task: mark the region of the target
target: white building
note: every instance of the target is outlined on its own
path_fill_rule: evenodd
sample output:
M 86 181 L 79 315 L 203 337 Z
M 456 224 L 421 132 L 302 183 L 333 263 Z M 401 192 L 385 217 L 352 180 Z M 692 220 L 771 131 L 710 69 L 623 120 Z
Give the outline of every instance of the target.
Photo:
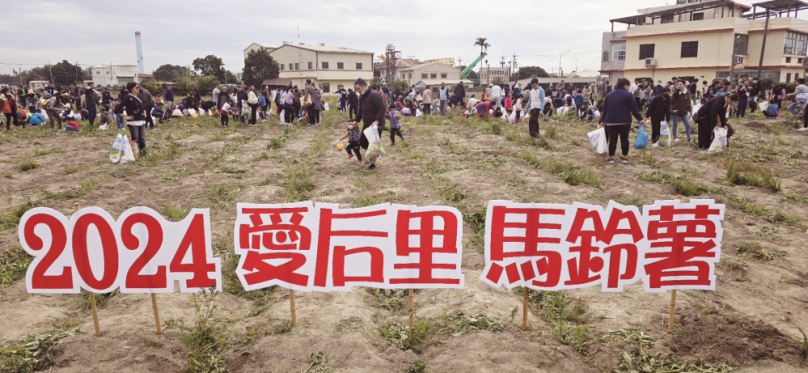
M 511 71 L 510 67 L 482 67 L 480 69 L 479 78 L 480 84 L 486 84 L 493 83 L 497 77 L 498 79 L 505 83 L 510 82 Z
M 251 45 L 244 49 L 244 58 L 246 59 L 249 53 L 254 50 L 258 50 L 263 49 L 267 51 L 267 52 L 271 52 L 278 48 L 279 46 L 274 44 L 262 43 L 252 43 Z
M 137 65 L 121 64 L 111 64 L 107 65 L 102 65 L 89 68 L 93 83 L 97 86 L 123 86 L 130 82 L 139 82 L 138 71 Z
M 369 82 L 373 79 L 373 53 L 342 47 L 327 46 L 323 44 L 313 45 L 301 43 L 296 46 L 285 41 L 283 45 L 271 51 L 270 54 L 279 66 L 279 78 L 292 80 L 292 84 L 302 88 L 307 79 L 311 79 L 323 93 L 331 93 L 336 92 L 338 86 L 352 87 L 357 78 L 362 78 Z

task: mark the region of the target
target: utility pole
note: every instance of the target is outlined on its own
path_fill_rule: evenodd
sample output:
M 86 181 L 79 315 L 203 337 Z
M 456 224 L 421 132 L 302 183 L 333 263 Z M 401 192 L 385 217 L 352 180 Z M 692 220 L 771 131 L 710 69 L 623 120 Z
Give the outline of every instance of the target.
M 79 82 L 78 75 L 78 62 L 76 61 L 76 80 L 77 84 Z
M 735 80 L 733 77 L 735 65 L 736 51 L 739 35 L 735 34 L 734 40 L 731 57 L 730 73 L 729 77 L 730 83 L 730 90 L 734 92 L 734 88 Z
M 561 53 L 559 59 L 559 77 L 563 77 L 563 70 L 561 65 L 562 63 L 563 54 L 571 51 L 569 50 L 568 50 Z
M 766 19 L 764 29 L 763 39 L 762 44 L 758 68 L 757 77 L 759 81 L 762 79 L 762 67 L 764 59 L 764 56 L 767 38 L 769 28 L 770 12 L 767 8 L 766 10 Z
M 501 59 L 501 68 L 504 68 L 505 64 L 505 58 L 504 54 L 502 54 Z
M 53 77 L 52 66 L 49 61 L 49 69 L 51 77 L 51 81 L 50 84 L 55 84 L 54 78 Z

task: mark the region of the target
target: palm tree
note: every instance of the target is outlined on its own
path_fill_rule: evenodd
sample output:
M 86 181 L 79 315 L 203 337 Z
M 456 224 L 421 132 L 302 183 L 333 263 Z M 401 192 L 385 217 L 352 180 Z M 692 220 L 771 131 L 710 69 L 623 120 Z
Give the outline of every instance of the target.
M 481 54 L 483 53 L 483 49 L 487 50 L 487 48 L 491 46 L 489 45 L 491 44 L 487 43 L 487 38 L 483 37 L 478 37 L 476 40 L 474 45 L 477 46 L 479 45 L 481 48 Z

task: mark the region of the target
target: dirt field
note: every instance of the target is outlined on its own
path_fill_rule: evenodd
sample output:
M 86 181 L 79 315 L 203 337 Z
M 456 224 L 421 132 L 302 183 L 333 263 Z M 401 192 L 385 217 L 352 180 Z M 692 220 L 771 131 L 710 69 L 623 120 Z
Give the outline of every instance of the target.
M 214 118 L 174 121 L 147 133 L 149 156 L 131 165 L 111 165 L 107 157 L 116 132 L 86 130 L 73 135 L 44 128 L 15 129 L 0 135 L 0 347 L 0 372 L 44 370 L 50 372 L 511 372 L 807 372 L 808 343 L 798 329 L 808 330 L 808 223 L 808 133 L 795 131 L 793 121 L 732 120 L 736 132 L 728 152 L 707 155 L 683 141 L 673 147 L 631 152 L 630 165 L 609 165 L 591 151 L 585 134 L 596 126 L 570 119 L 541 121 L 543 140 L 529 142 L 526 125 L 455 117 L 406 118 L 402 129 L 407 141 L 388 149 L 376 172 L 369 172 L 335 150 L 336 139 L 344 133 L 345 116 L 331 110 L 320 127 L 281 128 L 276 119 L 256 127 L 219 128 Z M 610 199 L 639 206 L 679 195 L 714 199 L 727 205 L 723 254 L 717 268 L 717 292 L 679 291 L 675 332 L 666 331 L 669 294 L 646 294 L 638 284 L 619 294 L 601 293 L 599 288 L 553 293 L 531 292 L 530 332 L 520 331 L 522 294 L 489 287 L 478 280 L 483 267 L 482 232 L 485 204 L 492 199 L 539 202 L 607 204 Z M 297 293 L 298 327 L 289 328 L 289 292 L 279 289 L 245 293 L 233 274 L 232 233 L 236 202 L 274 202 L 309 199 L 355 207 L 385 202 L 452 205 L 464 212 L 464 291 L 421 290 L 415 294 L 416 337 L 406 339 L 406 293 L 356 288 L 352 293 Z M 24 276 L 30 258 L 18 247 L 17 228 L 18 217 L 32 206 L 50 206 L 70 216 L 75 204 L 102 207 L 116 217 L 131 206 L 146 205 L 173 219 L 182 219 L 190 208 L 211 208 L 215 255 L 222 258 L 226 292 L 214 296 L 196 297 L 177 293 L 158 296 L 165 335 L 156 335 L 149 296 L 116 294 L 98 298 L 102 337 L 95 337 L 86 295 L 26 295 Z

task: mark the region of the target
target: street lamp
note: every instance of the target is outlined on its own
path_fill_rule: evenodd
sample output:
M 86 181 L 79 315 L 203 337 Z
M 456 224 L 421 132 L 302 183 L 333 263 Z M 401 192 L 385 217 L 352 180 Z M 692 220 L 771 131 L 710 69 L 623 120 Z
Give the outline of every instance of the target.
M 490 67 L 489 62 L 486 58 L 485 62 L 486 66 L 486 76 L 487 80 L 486 84 L 490 84 Z
M 576 57 L 572 57 L 576 62 L 576 67 L 575 72 L 578 72 L 578 61 Z
M 559 74 L 560 76 L 563 75 L 563 70 L 561 66 L 563 54 L 571 51 L 569 50 L 568 50 L 561 53 L 559 59 Z

